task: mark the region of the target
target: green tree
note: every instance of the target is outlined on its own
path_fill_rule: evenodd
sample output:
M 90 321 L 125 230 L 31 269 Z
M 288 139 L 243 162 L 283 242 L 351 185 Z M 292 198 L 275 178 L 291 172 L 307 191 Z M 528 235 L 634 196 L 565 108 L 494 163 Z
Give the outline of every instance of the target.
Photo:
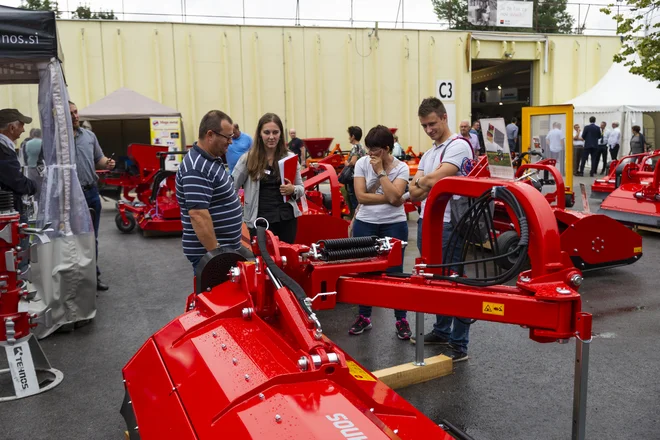
M 79 5 L 73 13 L 73 19 L 89 19 L 112 20 L 116 20 L 117 18 L 112 10 L 108 11 L 104 11 L 92 12 L 88 5 Z
M 492 26 L 476 26 L 469 22 L 468 17 L 468 4 L 467 0 L 431 0 L 436 14 L 439 20 L 448 22 L 450 29 L 463 30 L 475 30 L 521 32 L 562 33 L 570 33 L 574 25 L 574 19 L 566 10 L 567 0 L 533 0 L 534 4 L 533 28 L 508 28 Z M 489 0 L 495 4 L 495 0 Z
M 660 81 L 660 20 L 656 20 L 656 24 L 651 21 L 660 8 L 660 0 L 628 0 L 628 5 L 632 7 L 626 17 L 620 13 L 613 14 L 614 4 L 600 10 L 608 15 L 612 15 L 617 24 L 617 33 L 622 37 L 622 51 L 614 56 L 614 61 L 622 63 L 630 68 L 630 72 L 644 77 L 652 81 Z M 637 57 L 632 57 L 636 52 L 640 62 L 635 61 Z
M 58 4 L 57 1 L 43 0 L 23 0 L 19 8 L 28 10 L 43 11 L 51 11 L 55 12 L 55 16 L 58 18 L 60 17 L 61 13 L 58 8 Z

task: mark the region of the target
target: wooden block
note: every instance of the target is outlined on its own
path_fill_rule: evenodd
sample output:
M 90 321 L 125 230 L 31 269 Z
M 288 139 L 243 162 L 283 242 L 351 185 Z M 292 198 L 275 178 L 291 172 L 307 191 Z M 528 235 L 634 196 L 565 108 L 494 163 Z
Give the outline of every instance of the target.
M 414 366 L 412 362 L 387 368 L 372 372 L 375 376 L 391 388 L 396 389 L 403 388 L 415 384 L 420 383 L 451 374 L 453 367 L 452 361 L 449 357 L 442 355 L 438 355 L 425 359 L 426 366 Z

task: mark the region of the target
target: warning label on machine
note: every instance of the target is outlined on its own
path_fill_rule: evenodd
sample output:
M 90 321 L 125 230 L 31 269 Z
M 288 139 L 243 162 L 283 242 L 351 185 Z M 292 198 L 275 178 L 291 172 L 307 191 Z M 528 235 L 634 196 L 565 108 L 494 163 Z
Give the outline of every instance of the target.
M 495 303 L 487 302 L 483 302 L 483 306 L 482 309 L 483 313 L 488 314 L 503 316 L 504 316 L 504 304 Z
M 634 253 L 641 253 L 642 251 L 642 247 L 635 247 L 634 249 Z
M 355 379 L 365 381 L 377 381 L 371 374 L 366 371 L 353 361 L 347 361 L 347 365 L 350 373 Z

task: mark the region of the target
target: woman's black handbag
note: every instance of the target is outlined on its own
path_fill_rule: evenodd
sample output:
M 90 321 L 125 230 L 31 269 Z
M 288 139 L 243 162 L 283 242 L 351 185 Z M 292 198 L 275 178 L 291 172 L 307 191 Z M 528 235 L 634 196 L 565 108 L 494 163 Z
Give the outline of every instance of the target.
M 351 184 L 353 183 L 354 173 L 354 166 L 348 165 L 346 165 L 342 170 L 338 176 L 338 181 L 342 184 Z

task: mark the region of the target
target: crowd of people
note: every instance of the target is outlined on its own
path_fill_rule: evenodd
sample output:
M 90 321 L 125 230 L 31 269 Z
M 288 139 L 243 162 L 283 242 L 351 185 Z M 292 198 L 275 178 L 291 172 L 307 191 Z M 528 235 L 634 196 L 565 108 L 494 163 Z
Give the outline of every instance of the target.
M 260 118 L 253 140 L 241 133 L 231 117 L 222 111 L 214 110 L 205 114 L 199 126 L 198 139 L 180 165 L 176 177 L 176 192 L 180 206 L 183 229 L 182 248 L 194 270 L 204 254 L 218 248 L 240 250 L 243 223 L 253 235 L 256 219 L 266 219 L 270 230 L 283 242 L 294 243 L 298 217 L 302 214 L 297 203 L 305 195 L 299 164 L 293 181 L 281 178 L 278 162 L 295 155 L 302 161 L 304 145 L 293 129 L 289 130 L 290 142 L 286 145 L 283 123 L 277 114 L 267 113 Z M 467 164 L 479 149 L 479 135 L 464 137 L 449 130 L 446 110 L 441 101 L 435 98 L 427 98 L 421 102 L 418 113 L 420 124 L 432 141 L 432 148 L 423 155 L 416 174 L 411 181 L 408 164 L 402 159 L 403 152 L 395 137 L 387 127 L 378 125 L 368 130 L 362 146 L 363 132 L 360 127 L 352 126 L 346 129 L 351 147 L 344 166 L 353 168 L 353 180 L 346 185 L 353 214 L 351 228 L 353 237 L 369 236 L 392 237 L 408 242 L 409 233 L 404 204 L 407 199 L 424 202 L 432 186 L 443 177 L 468 174 Z M 445 354 L 455 361 L 466 360 L 470 326 L 453 317 L 437 316 L 434 326 L 421 343 L 446 346 Z M 372 328 L 371 306 L 360 305 L 348 333 L 358 335 Z M 395 310 L 395 334 L 400 339 L 415 342 L 404 310 Z M 444 218 L 444 242 L 452 232 L 449 205 Z M 421 250 L 421 218 L 416 239 Z M 399 266 L 390 268 L 390 272 L 402 272 L 403 258 Z M 238 190 L 243 190 L 243 204 L 241 208 Z M 220 158 L 227 156 L 227 168 Z M 245 142 L 235 142 L 245 136 Z

